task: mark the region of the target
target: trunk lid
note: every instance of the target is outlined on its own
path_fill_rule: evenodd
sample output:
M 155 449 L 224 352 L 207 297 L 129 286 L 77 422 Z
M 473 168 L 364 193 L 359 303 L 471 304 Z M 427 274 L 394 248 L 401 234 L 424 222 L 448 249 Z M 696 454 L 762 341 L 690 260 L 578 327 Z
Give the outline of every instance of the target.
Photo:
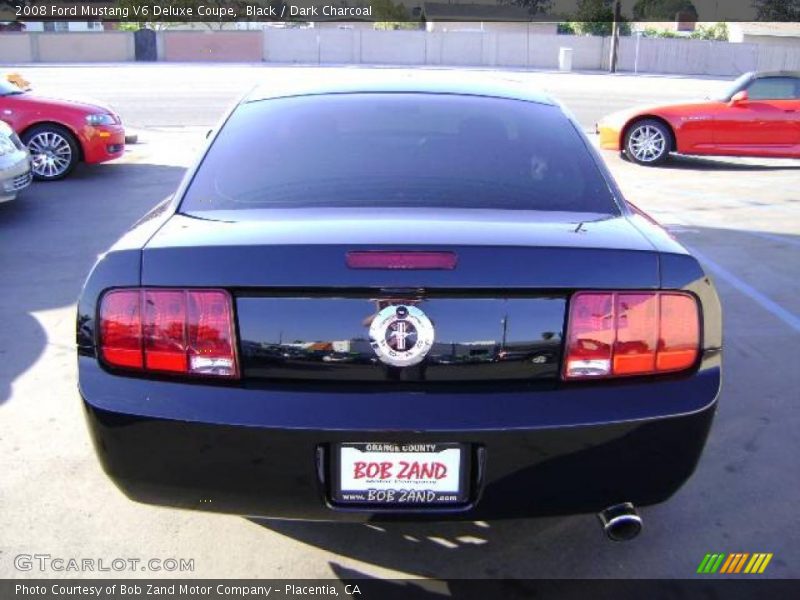
M 658 284 L 658 257 L 649 241 L 626 218 L 592 214 L 530 211 L 382 209 L 369 211 L 350 209 L 295 210 L 243 210 L 201 213 L 213 219 L 178 214 L 169 219 L 143 249 L 142 278 L 144 285 L 187 286 L 217 286 L 233 288 L 380 288 L 384 287 L 470 289 L 656 288 Z M 348 250 L 444 250 L 458 253 L 458 266 L 452 271 L 351 270 L 344 259 Z
M 559 374 L 567 299 L 574 289 L 656 289 L 659 284 L 658 253 L 626 217 L 565 213 L 477 210 L 330 210 L 242 211 L 173 216 L 144 247 L 142 263 L 142 285 L 228 288 L 235 297 L 241 367 L 245 380 L 369 382 L 393 381 L 437 383 L 556 380 Z M 419 365 L 396 367 L 381 359 L 371 345 L 370 326 L 377 313 L 390 306 L 416 307 L 428 317 L 435 333 L 433 342 Z M 355 250 L 417 250 L 454 252 L 459 260 L 453 270 L 399 270 L 351 269 L 346 264 L 346 253 Z

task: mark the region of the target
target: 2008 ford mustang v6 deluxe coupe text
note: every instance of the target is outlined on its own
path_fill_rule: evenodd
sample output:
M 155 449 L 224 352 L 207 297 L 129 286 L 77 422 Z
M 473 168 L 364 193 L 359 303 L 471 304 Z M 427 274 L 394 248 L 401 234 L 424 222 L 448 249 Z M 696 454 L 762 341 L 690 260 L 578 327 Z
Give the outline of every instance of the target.
M 397 72 L 341 74 L 308 83 L 301 78 L 254 90 L 231 111 L 177 191 L 129 231 L 97 262 L 84 287 L 78 309 L 79 385 L 98 455 L 109 476 L 132 499 L 171 506 L 286 518 L 362 520 L 382 517 L 484 519 L 601 511 L 616 537 L 633 536 L 641 526 L 634 507 L 664 501 L 691 475 L 706 440 L 720 386 L 721 316 L 717 293 L 696 260 L 661 228 L 623 198 L 602 162 L 563 107 L 513 81 Z

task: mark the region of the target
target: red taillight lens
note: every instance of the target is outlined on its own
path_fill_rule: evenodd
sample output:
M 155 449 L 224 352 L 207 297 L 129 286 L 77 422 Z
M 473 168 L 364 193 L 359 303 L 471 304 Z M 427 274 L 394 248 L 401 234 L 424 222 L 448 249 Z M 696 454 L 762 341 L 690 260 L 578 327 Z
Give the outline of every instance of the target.
M 205 291 L 205 292 L 187 292 L 188 308 L 187 328 L 189 369 L 191 373 L 215 375 L 236 376 L 237 370 L 234 350 L 235 345 L 229 294 L 223 292 Z
M 110 366 L 170 373 L 234 378 L 238 376 L 231 297 L 222 290 L 198 290 L 130 289 L 112 291 L 104 295 L 100 307 L 100 356 Z
M 567 358 L 567 377 L 607 376 L 611 373 L 615 322 L 613 295 L 583 293 L 575 296 L 572 301 L 567 342 L 568 353 Z
M 614 375 L 630 375 L 654 372 L 658 331 L 658 297 L 653 294 L 637 294 L 621 293 L 615 295 L 616 337 L 612 371 Z
M 687 368 L 694 364 L 697 358 L 699 350 L 699 324 L 696 301 L 691 296 L 680 294 L 660 294 L 660 320 L 661 326 L 659 338 L 659 346 L 656 361 L 656 367 L 658 371 L 673 371 Z
M 179 291 L 143 290 L 144 300 L 143 342 L 146 369 L 160 371 L 169 371 L 183 373 L 187 371 L 186 332 L 186 319 L 185 292 Z
M 120 367 L 137 368 L 143 368 L 143 355 L 141 341 L 141 297 L 139 291 L 121 290 L 106 293 L 102 300 L 100 323 L 101 355 L 106 362 Z
M 691 367 L 696 361 L 699 350 L 699 314 L 696 300 L 688 294 L 675 292 L 581 292 L 574 295 L 571 301 L 565 353 L 564 379 L 573 379 L 640 375 L 682 370 Z

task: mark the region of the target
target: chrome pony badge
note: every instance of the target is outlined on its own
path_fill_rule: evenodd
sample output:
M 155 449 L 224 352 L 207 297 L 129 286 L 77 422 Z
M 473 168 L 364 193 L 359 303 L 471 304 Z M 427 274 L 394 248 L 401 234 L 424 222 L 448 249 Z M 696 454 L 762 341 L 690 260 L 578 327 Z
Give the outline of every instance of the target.
M 391 305 L 380 310 L 374 318 L 370 326 L 369 333 L 372 347 L 381 361 L 391 366 L 400 367 L 412 366 L 420 363 L 431 349 L 434 339 L 434 328 L 428 317 L 419 309 L 413 306 L 399 305 Z

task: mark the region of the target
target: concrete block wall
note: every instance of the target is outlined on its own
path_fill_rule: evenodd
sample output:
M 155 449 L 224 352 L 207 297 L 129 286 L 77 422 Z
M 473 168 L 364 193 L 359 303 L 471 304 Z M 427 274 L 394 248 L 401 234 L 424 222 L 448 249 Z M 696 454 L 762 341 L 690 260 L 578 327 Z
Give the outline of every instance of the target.
M 770 70 L 781 70 L 800 71 L 800 45 L 796 44 L 759 44 L 757 54 L 757 69 L 765 71 Z
M 34 56 L 32 47 L 30 34 L 11 32 L 5 32 L 0 35 L 0 61 L 7 63 L 27 63 L 34 62 Z
M 657 73 L 731 76 L 757 69 L 758 46 L 746 44 L 695 40 L 643 38 L 639 40 L 632 37 L 620 39 L 620 49 L 618 66 L 620 70 Z
M 573 62 L 572 66 L 574 70 L 598 70 L 604 68 L 604 61 L 607 54 L 604 50 L 604 38 L 591 36 L 575 36 L 545 35 L 543 36 L 530 36 L 528 53 L 529 59 L 528 66 L 544 69 L 558 68 L 558 62 L 559 52 L 562 47 L 573 49 Z
M 125 32 L 109 32 L 96 33 L 42 33 L 32 34 L 35 48 L 38 44 L 38 60 L 42 62 L 123 62 L 135 60 L 135 49 L 132 34 Z
M 528 28 L 479 31 L 387 31 L 364 29 L 309 28 L 305 29 L 269 29 L 262 31 L 197 31 L 164 30 L 157 33 L 158 60 L 175 61 L 263 62 L 289 64 L 333 64 L 461 66 L 557 69 L 560 48 L 572 48 L 574 70 L 602 70 L 608 67 L 610 38 L 553 35 Z M 728 43 L 697 40 L 622 37 L 620 41 L 619 71 L 733 77 L 750 70 L 800 70 L 800 46 L 791 43 L 779 44 Z M 47 62 L 123 62 L 135 60 L 134 35 L 130 32 L 108 32 L 83 33 L 0 33 L 0 64 Z
M 157 37 L 162 37 L 160 60 L 175 62 L 260 62 L 263 58 L 262 32 L 256 31 L 175 31 L 165 30 L 158 33 Z
M 281 63 L 318 64 L 321 56 L 319 31 L 310 29 L 277 29 L 265 33 L 263 39 L 263 60 L 268 62 Z
M 491 38 L 494 46 L 493 59 L 493 65 L 502 65 L 512 67 L 525 67 L 529 65 L 528 58 L 530 43 L 533 36 L 526 34 L 509 33 L 505 34 L 492 34 Z
M 393 31 L 367 30 L 359 32 L 360 42 L 360 62 L 364 64 L 407 65 L 423 65 L 428 63 L 428 47 L 430 34 L 422 31 Z M 396 36 L 397 32 L 403 35 Z
M 134 36 L 128 32 L 107 31 L 90 33 L 74 32 L 21 33 L 9 32 L 0 33 L 0 62 L 7 63 L 42 62 L 63 63 L 80 62 L 123 62 L 135 60 Z

